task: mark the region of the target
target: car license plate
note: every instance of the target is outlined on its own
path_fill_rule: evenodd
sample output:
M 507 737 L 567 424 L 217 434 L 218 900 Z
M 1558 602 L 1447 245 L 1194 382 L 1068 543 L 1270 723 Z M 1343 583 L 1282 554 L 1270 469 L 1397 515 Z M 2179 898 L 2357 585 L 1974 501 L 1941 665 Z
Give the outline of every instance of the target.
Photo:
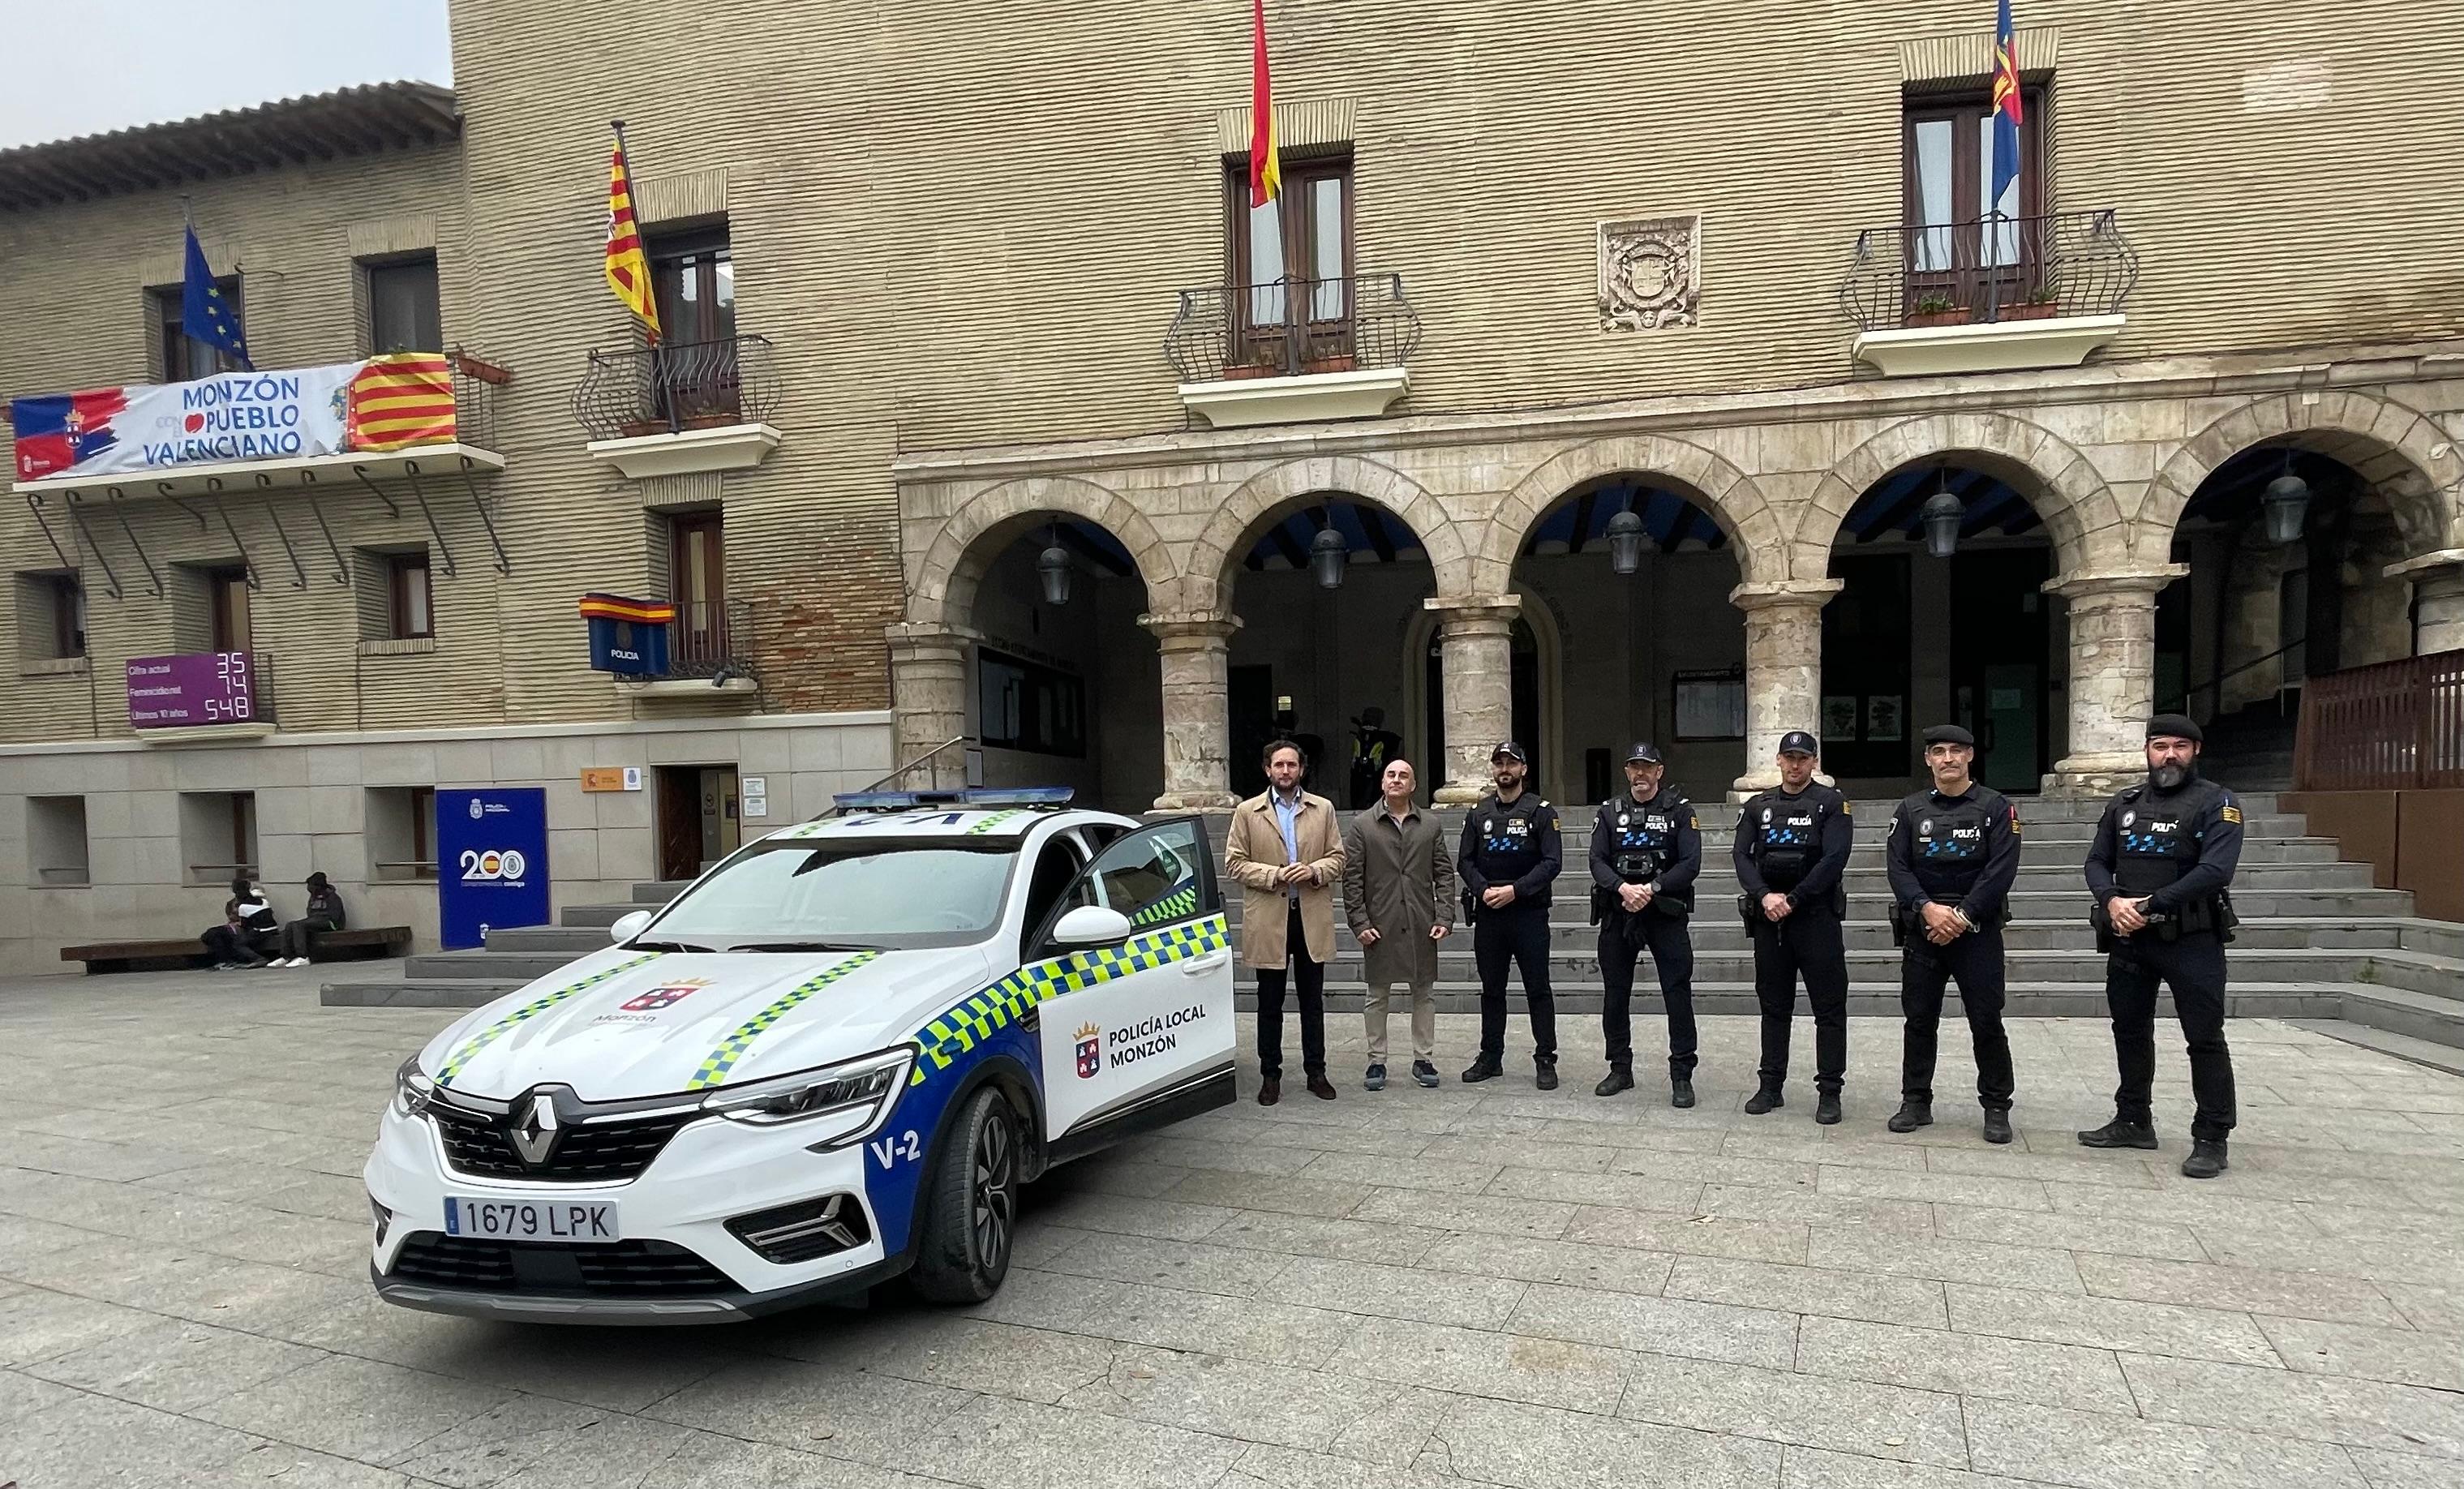
M 514 1240 L 605 1242 L 622 1239 L 615 1202 L 575 1202 L 541 1200 L 501 1200 L 449 1196 L 445 1201 L 445 1228 L 447 1235 Z

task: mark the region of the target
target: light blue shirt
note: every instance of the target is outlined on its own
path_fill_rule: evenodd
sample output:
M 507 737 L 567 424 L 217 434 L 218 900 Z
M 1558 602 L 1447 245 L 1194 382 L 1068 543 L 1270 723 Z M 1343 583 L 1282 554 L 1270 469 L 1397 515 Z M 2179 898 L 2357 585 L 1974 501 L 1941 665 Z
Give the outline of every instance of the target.
M 1280 792 L 1269 791 L 1269 800 L 1276 816 L 1287 850 L 1287 862 L 1300 863 L 1297 842 L 1297 822 L 1305 807 L 1305 794 L 1296 791 L 1287 800 Z M 1298 887 L 1293 887 L 1287 889 L 1287 899 L 1296 902 L 1299 897 Z

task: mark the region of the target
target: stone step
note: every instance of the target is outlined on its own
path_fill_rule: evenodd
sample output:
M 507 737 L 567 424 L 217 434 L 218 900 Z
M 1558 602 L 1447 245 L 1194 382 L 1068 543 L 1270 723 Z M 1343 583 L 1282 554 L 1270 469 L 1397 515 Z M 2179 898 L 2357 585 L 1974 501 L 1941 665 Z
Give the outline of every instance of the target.
M 2305 949 L 2268 951 L 2231 955 L 2229 976 L 2234 984 L 2351 982 L 2464 998 L 2464 975 L 2444 959 L 2420 957 L 2408 953 Z M 2104 985 L 2105 960 L 2087 950 L 2009 951 L 2005 959 L 2008 978 L 2014 982 Z M 1693 973 L 1696 985 L 1728 982 L 1751 985 L 1755 962 L 1750 951 L 1697 949 Z M 1845 955 L 1852 983 L 1898 986 L 1903 955 L 1894 950 L 1851 948 Z M 1552 983 L 1568 987 L 1599 985 L 1600 970 L 1597 957 L 1586 952 L 1553 952 L 1548 961 Z M 1467 948 L 1441 952 L 1437 986 L 1477 991 L 1479 974 Z M 1327 966 L 1327 983 L 1359 985 L 1363 965 L 1356 955 L 1340 954 Z M 1243 967 L 1235 973 L 1238 985 L 1253 985 L 1255 974 Z M 1656 987 L 1655 974 L 1639 968 L 1638 980 Z
M 2236 885 L 2233 896 L 2236 911 L 2246 922 L 2281 916 L 2319 918 L 2410 916 L 2412 899 L 2409 891 L 2362 887 L 2313 890 L 2251 888 Z M 2031 888 L 2026 882 L 2008 900 L 2014 921 L 2082 921 L 2089 907 L 2084 884 L 2059 888 Z M 1736 892 L 1732 889 L 1699 894 L 1695 921 L 1700 925 L 1719 918 L 1736 923 Z M 1849 919 L 1884 923 L 1892 898 L 1877 888 L 1851 893 Z M 1549 912 L 1552 924 L 1588 924 L 1588 890 L 1555 896 Z M 1224 911 L 1233 927 L 1242 923 L 1242 903 L 1237 896 L 1226 902 Z M 1338 895 L 1333 905 L 1338 925 L 1344 918 L 1344 901 Z
M 2303 1029 L 2448 1074 L 2464 1076 L 2464 1049 L 2339 1018 L 2291 1020 Z
M 2464 997 L 2451 992 L 2445 995 L 2389 986 L 2349 986 L 2342 989 L 2342 1002 L 2337 1016 L 2349 1022 L 2450 1047 L 2464 1048 Z

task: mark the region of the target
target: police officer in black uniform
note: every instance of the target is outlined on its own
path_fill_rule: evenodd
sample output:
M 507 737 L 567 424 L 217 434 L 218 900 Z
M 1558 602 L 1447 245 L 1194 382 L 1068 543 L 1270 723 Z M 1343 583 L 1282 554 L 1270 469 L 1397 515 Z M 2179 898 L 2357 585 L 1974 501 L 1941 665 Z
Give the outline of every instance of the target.
M 1593 921 L 1600 926 L 1598 955 L 1606 991 L 1602 1018 L 1609 1071 L 1595 1089 L 1603 1098 L 1633 1088 L 1631 998 L 1638 953 L 1648 949 L 1657 971 L 1668 1021 L 1671 1105 L 1682 1108 L 1696 1105 L 1690 1078 L 1697 1062 L 1697 1036 L 1691 985 L 1694 958 L 1688 927 L 1703 850 L 1694 806 L 1662 781 L 1663 761 L 1652 744 L 1637 741 L 1624 761 L 1630 788 L 1599 806 L 1590 843 Z
M 2234 1084 L 2225 1034 L 2226 943 L 2236 922 L 2228 892 L 2243 843 L 2242 812 L 2231 792 L 2197 776 L 2202 730 L 2189 717 L 2168 713 L 2150 720 L 2146 733 L 2147 779 L 2122 792 L 2106 806 L 2084 866 L 2100 950 L 2108 953 L 2106 988 L 2120 1077 L 2113 1122 L 2077 1136 L 2088 1148 L 2157 1149 L 2151 1107 L 2155 1006 L 2160 982 L 2170 987 L 2187 1041 L 2195 1107 L 2191 1150 L 2180 1170 L 2189 1178 L 2212 1178 L 2226 1170 L 2228 1137 L 2236 1121 Z
M 1474 807 L 1462 834 L 1459 862 L 1466 917 L 1474 922 L 1473 949 L 1483 986 L 1481 1041 L 1478 1056 L 1461 1079 L 1472 1084 L 1500 1076 L 1507 1015 L 1504 998 L 1509 961 L 1519 968 L 1525 987 L 1534 1040 L 1536 1085 L 1544 1090 L 1557 1087 L 1553 998 L 1549 970 L 1551 885 L 1563 867 L 1558 816 L 1550 803 L 1524 789 L 1529 757 L 1521 746 L 1508 740 L 1491 752 L 1495 789 Z
M 1838 790 L 1814 782 L 1818 748 L 1811 733 L 1793 731 L 1783 734 L 1777 751 L 1781 783 L 1746 802 L 1731 850 L 1743 894 L 1738 905 L 1753 947 L 1756 993 L 1761 1011 L 1760 1088 L 1745 1105 L 1746 1113 L 1758 1116 L 1783 1105 L 1797 975 L 1802 972 L 1815 1024 L 1816 1123 L 1833 1125 L 1840 1121 L 1839 1094 L 1846 1061 L 1847 973 L 1842 924 L 1846 909 L 1843 876 L 1854 841 L 1849 803 Z
M 1925 757 L 1935 784 L 1902 800 L 1890 823 L 1885 847 L 1886 871 L 1894 898 L 1891 919 L 1894 942 L 1903 949 L 1902 996 L 1905 1019 L 1902 1106 L 1886 1125 L 1894 1132 L 1908 1132 L 1931 1123 L 1932 1082 L 1946 982 L 1955 976 L 1972 1037 L 1987 1142 L 2007 1145 L 2014 1136 L 2008 1117 L 2015 1082 L 2003 1016 L 2006 981 L 2002 926 L 2008 918 L 2007 899 L 2019 868 L 2020 831 L 2015 808 L 2004 796 L 1970 779 L 1975 739 L 1967 729 L 1943 724 L 1925 731 Z

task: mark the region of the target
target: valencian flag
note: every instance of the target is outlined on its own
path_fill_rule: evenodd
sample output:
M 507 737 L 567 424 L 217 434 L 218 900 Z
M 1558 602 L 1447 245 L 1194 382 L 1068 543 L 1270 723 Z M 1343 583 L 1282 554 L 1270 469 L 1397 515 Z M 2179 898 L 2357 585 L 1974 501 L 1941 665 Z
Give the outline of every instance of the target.
M 182 332 L 188 339 L 212 347 L 234 360 L 240 369 L 253 370 L 236 315 L 222 296 L 191 225 L 185 230 L 185 261 L 182 310 Z
M 354 450 L 392 451 L 415 447 L 453 443 L 456 431 L 455 405 L 449 360 L 441 354 L 415 353 L 371 358 L 351 380 L 346 388 L 346 444 Z
M 650 342 L 659 340 L 660 327 L 649 273 L 630 197 L 630 179 L 621 121 L 613 125 L 614 134 L 608 191 L 608 218 L 604 256 L 605 278 L 617 296 L 645 326 Z
M 1263 208 L 1274 200 L 1280 191 L 1281 176 L 1272 100 L 1263 0 L 1253 0 L 1253 31 L 1252 123 L 1248 164 L 1251 208 Z
M 1991 88 L 1992 123 L 1991 200 L 1984 207 L 1987 216 L 2002 210 L 2015 217 L 2020 206 L 2012 189 L 2021 173 L 2020 129 L 2024 113 L 2011 4 L 2011 0 L 1999 0 Z M 2006 208 L 2005 196 L 2012 197 Z

